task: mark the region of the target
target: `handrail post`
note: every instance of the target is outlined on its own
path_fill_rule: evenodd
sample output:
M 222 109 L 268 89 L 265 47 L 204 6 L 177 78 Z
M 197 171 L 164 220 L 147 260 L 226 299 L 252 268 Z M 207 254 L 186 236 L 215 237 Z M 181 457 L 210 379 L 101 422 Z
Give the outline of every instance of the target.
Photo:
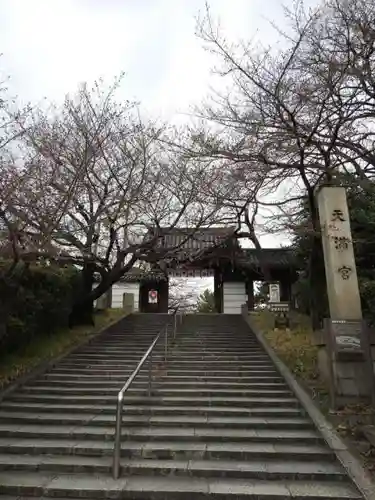
M 175 342 L 176 336 L 177 320 L 177 314 L 175 314 L 174 317 L 174 332 L 173 339 Z
M 168 355 L 168 325 L 166 325 L 165 332 L 165 352 L 164 359 L 165 363 L 167 363 Z
M 121 446 L 121 437 L 122 417 L 123 397 L 123 393 L 119 391 L 117 402 L 116 422 L 115 435 L 114 451 L 113 464 L 113 478 L 118 480 L 120 473 L 120 468 Z
M 148 374 L 148 397 L 152 396 L 151 395 L 152 387 L 152 379 L 153 361 L 153 351 L 151 351 L 149 359 Z
M 152 378 L 153 358 L 153 351 L 156 345 L 162 337 L 163 331 L 162 327 L 158 334 L 142 358 L 137 367 L 133 372 L 121 390 L 118 394 L 117 400 L 116 416 L 113 455 L 113 478 L 117 480 L 120 476 L 121 466 L 121 452 L 122 430 L 123 399 L 125 394 L 148 359 L 149 365 L 149 374 L 148 387 L 149 397 L 151 393 L 153 377 Z M 168 357 L 168 323 L 165 328 L 165 352 L 164 356 L 166 364 Z

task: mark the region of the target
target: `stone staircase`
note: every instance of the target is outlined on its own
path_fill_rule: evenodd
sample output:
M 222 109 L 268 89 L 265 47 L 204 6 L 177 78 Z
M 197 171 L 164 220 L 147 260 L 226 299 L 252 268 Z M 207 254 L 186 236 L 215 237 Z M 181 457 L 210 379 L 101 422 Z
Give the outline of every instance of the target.
M 185 318 L 169 357 L 167 371 L 163 363 L 163 342 L 155 353 L 153 393 L 149 398 L 147 392 L 148 377 L 147 368 L 142 371 L 125 397 L 124 406 L 121 478 L 115 481 L 111 476 L 116 394 L 133 370 L 163 324 L 171 319 L 164 315 L 137 315 L 125 319 L 92 342 L 69 355 L 48 372 L 9 395 L 0 405 L 0 500 L 22 497 L 118 498 L 151 500 L 252 499 L 357 499 L 362 497 L 322 438 L 241 317 L 226 315 L 192 315 Z

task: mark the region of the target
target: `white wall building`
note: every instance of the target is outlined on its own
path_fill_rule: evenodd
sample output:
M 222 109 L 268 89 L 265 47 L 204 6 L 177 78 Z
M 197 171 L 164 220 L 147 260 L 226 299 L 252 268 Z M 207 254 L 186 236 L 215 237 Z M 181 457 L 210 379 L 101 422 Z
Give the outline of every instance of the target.
M 112 288 L 112 299 L 111 308 L 123 308 L 123 293 L 130 293 L 134 295 L 134 312 L 139 312 L 139 294 L 140 282 L 120 282 L 113 285 Z
M 224 314 L 241 314 L 241 308 L 243 304 L 247 303 L 247 299 L 246 286 L 244 282 L 223 282 L 223 310 Z

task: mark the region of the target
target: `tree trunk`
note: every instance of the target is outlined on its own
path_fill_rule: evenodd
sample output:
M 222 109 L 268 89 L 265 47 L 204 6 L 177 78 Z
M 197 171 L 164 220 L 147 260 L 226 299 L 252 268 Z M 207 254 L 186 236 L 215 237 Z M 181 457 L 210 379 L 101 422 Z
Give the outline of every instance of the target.
M 266 261 L 265 256 L 258 237 L 257 236 L 254 227 L 248 223 L 249 235 L 249 239 L 254 245 L 256 253 L 259 263 L 259 267 L 263 276 L 264 283 L 268 284 L 272 282 L 270 269 Z
M 254 242 L 256 250 L 256 254 L 258 258 L 259 262 L 259 266 L 263 276 L 263 280 L 265 284 L 269 285 L 272 281 L 272 279 L 270 269 L 267 262 L 266 263 L 265 256 L 263 250 L 260 245 L 259 241 L 257 241 L 257 243 Z
M 323 250 L 320 228 L 319 215 L 313 190 L 308 187 L 308 204 L 310 212 L 312 227 L 313 232 L 311 236 L 311 250 L 308 268 L 308 280 L 310 287 L 310 315 L 313 330 L 320 330 L 323 325 L 323 318 L 328 314 L 327 286 L 326 281 Z
M 81 285 L 79 288 L 79 292 L 73 304 L 69 320 L 69 326 L 71 327 L 79 325 L 94 325 L 94 301 L 92 297 L 92 292 L 94 281 L 94 265 L 90 263 L 84 264 L 81 274 Z
M 0 351 L 4 353 L 6 349 L 7 337 L 8 332 L 7 331 L 7 326 L 10 314 L 10 310 L 11 310 L 9 301 L 5 302 L 2 298 L 1 300 L 0 309 Z M 5 350 L 4 348 L 5 345 Z
M 249 204 L 244 214 L 245 221 L 248 231 L 247 235 L 251 241 L 254 245 L 257 257 L 258 257 L 259 265 L 260 270 L 263 276 L 263 281 L 267 284 L 271 283 L 271 273 L 267 262 L 266 261 L 265 256 L 255 229 L 255 218 L 258 212 L 258 204 L 256 204 L 252 219 L 250 219 L 249 212 Z
M 328 307 L 327 306 L 327 291 L 325 273 L 323 252 L 321 238 L 316 235 L 312 235 L 312 241 L 311 252 L 309 262 L 309 281 L 311 293 L 310 294 L 310 311 L 312 326 L 313 330 L 317 330 L 322 329 L 323 319 L 327 314 Z
M 94 325 L 94 319 L 93 315 L 94 309 L 93 302 L 90 298 L 85 300 L 81 300 L 73 304 L 71 314 L 70 312 L 69 324 L 70 328 L 80 325 Z

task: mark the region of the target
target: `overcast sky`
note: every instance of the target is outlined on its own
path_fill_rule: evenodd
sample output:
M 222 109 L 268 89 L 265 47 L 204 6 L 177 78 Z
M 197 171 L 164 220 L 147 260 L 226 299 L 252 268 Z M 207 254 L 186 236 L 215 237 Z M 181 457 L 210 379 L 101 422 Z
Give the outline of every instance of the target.
M 0 60 L 0 71 L 10 77 L 9 90 L 23 101 L 41 102 L 44 97 L 56 101 L 61 101 L 66 93 L 73 92 L 82 81 L 91 82 L 101 76 L 109 81 L 123 70 L 127 74 L 120 94 L 126 99 L 138 99 L 148 113 L 169 120 L 188 120 L 189 109 L 207 95 L 210 87 L 219 84 L 210 72 L 215 62 L 212 56 L 202 49 L 202 43 L 195 35 L 196 18 L 205 8 L 205 0 L 0 0 L 0 52 L 4 53 Z M 220 18 L 221 27 L 228 39 L 233 40 L 258 36 L 265 44 L 276 43 L 269 20 L 282 28 L 284 22 L 281 0 L 210 0 L 212 15 Z M 278 246 L 285 239 L 266 236 L 261 239 L 264 246 Z M 283 3 L 291 5 L 293 0 L 287 0 Z
M 202 42 L 195 37 L 196 16 L 204 10 L 205 0 L 0 0 L 0 50 L 4 55 L 1 61 L 2 70 L 12 78 L 12 87 L 23 99 L 38 100 L 45 96 L 55 99 L 61 99 L 65 93 L 74 91 L 79 82 L 93 80 L 101 76 L 110 79 L 124 70 L 127 75 L 123 93 L 128 98 L 137 98 L 151 111 L 168 115 L 187 110 L 192 102 L 198 102 L 208 92 L 212 59 L 202 48 Z M 280 0 L 211 0 L 211 9 L 214 16 L 220 17 L 222 27 L 229 39 L 252 36 L 257 30 L 266 43 L 271 33 L 266 19 L 282 20 L 282 9 Z

